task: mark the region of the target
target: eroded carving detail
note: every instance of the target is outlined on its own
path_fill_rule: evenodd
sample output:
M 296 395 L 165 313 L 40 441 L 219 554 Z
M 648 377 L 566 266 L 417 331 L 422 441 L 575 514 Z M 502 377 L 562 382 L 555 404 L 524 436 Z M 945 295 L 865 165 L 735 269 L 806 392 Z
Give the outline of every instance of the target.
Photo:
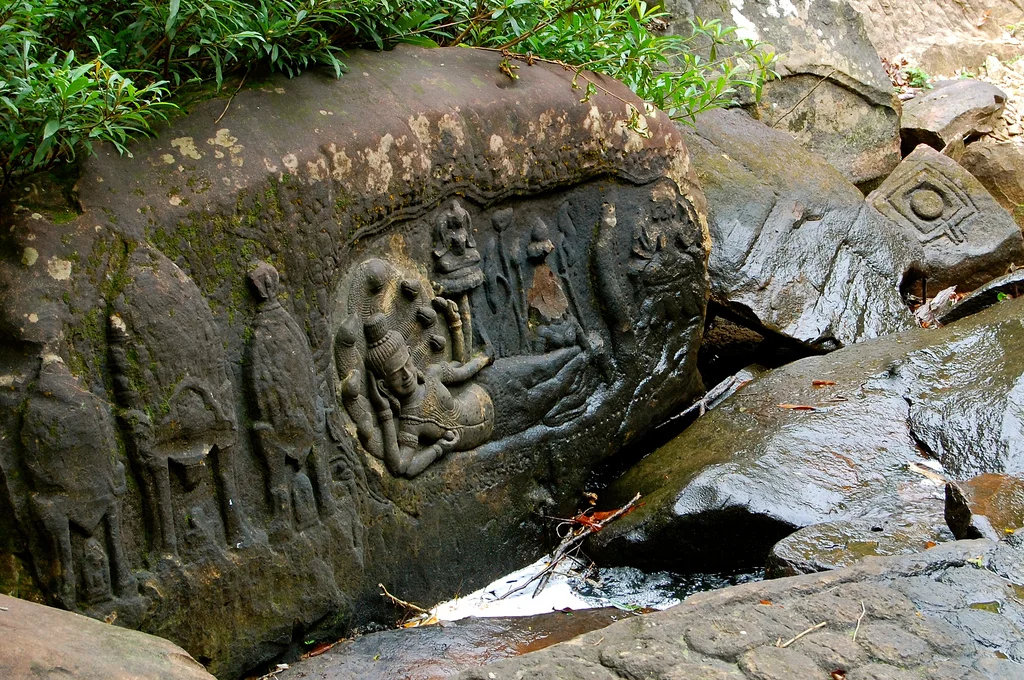
M 75 609 L 78 603 L 89 604 L 110 600 L 115 592 L 122 598 L 133 594 L 135 582 L 124 555 L 121 536 L 120 499 L 126 489 L 124 464 L 117 460 L 117 444 L 112 420 L 103 401 L 80 385 L 57 355 L 48 354 L 44 356 L 36 391 L 28 403 L 21 433 L 26 465 L 33 489 L 29 500 L 33 513 L 45 530 L 46 556 L 37 563 L 51 565 L 46 575 L 59 602 L 68 609 Z
M 202 507 L 205 501 L 218 498 L 225 539 L 231 547 L 242 547 L 250 541 L 235 488 L 233 461 L 238 437 L 232 390 L 224 361 L 223 348 L 211 311 L 195 283 L 164 256 L 146 247 L 135 250 L 128 268 L 129 283 L 113 305 L 115 313 L 110 316 L 110 348 L 118 396 L 125 409 L 123 415 L 130 431 L 152 525 L 154 548 L 165 554 L 178 554 L 177 519 L 190 537 L 203 541 L 215 530 L 207 524 L 213 515 Z M 209 481 L 210 489 L 191 493 L 206 480 L 209 461 L 214 464 L 216 481 Z M 190 505 L 181 516 L 175 517 L 176 498 Z M 175 470 L 180 493 L 172 493 L 171 469 Z
M 294 527 L 300 531 L 316 523 L 320 513 L 329 517 L 336 509 L 325 455 L 317 448 L 325 434 L 325 412 L 317 397 L 318 386 L 313 357 L 305 334 L 277 298 L 279 275 L 274 266 L 260 262 L 248 276 L 259 301 L 250 348 L 249 377 L 257 408 L 259 420 L 253 424 L 256 446 L 267 466 L 272 518 L 269 534 L 278 540 L 291 535 Z

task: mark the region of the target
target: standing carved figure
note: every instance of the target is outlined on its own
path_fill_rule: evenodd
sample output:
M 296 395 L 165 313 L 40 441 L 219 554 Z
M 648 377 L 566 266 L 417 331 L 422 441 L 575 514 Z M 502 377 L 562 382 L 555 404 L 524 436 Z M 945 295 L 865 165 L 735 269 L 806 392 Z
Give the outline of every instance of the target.
M 115 371 L 115 388 L 125 408 L 124 417 L 132 432 L 133 446 L 150 511 L 155 548 L 166 554 L 177 555 L 178 545 L 170 472 L 171 465 L 178 470 L 185 492 L 196 489 L 206 475 L 207 461 L 214 463 L 217 481 L 210 493 L 218 497 L 226 539 L 232 547 L 243 547 L 249 539 L 236 491 L 233 463 L 238 437 L 231 384 L 228 378 L 221 340 L 211 312 L 196 284 L 162 254 L 147 248 L 139 248 L 132 254 L 128 269 L 129 284 L 113 303 L 115 313 L 110 316 L 110 352 Z M 199 506 L 187 509 L 186 516 L 195 519 L 207 515 Z
M 36 392 L 28 403 L 21 432 L 26 467 L 32 484 L 31 505 L 34 514 L 45 529 L 46 552 L 52 567 L 49 576 L 58 600 L 65 608 L 74 609 L 79 602 L 90 604 L 112 599 L 112 586 L 120 597 L 131 596 L 135 583 L 123 552 L 120 513 L 120 498 L 126 490 L 124 466 L 117 458 L 117 445 L 112 420 L 103 401 L 80 385 L 57 355 L 44 356 Z
M 325 455 L 317 448 L 323 445 L 325 433 L 325 413 L 318 399 L 318 383 L 309 343 L 302 330 L 277 299 L 279 275 L 274 266 L 260 262 L 248 276 L 259 299 L 250 351 L 249 376 L 257 407 L 259 420 L 253 424 L 256 444 L 267 466 L 273 519 L 270 529 L 271 536 L 279 539 L 292 534 L 293 514 L 297 529 L 302 530 L 317 522 L 318 516 L 316 502 L 318 497 L 322 514 L 328 516 L 336 510 Z M 309 472 L 316 484 L 314 494 Z
M 409 347 L 401 334 L 388 328 L 386 316 L 378 313 L 373 315 L 365 324 L 367 347 L 366 361 L 373 374 L 369 394 L 381 427 L 385 462 L 392 474 L 413 477 L 447 452 L 469 450 L 487 441 L 494 427 L 494 408 L 489 394 L 479 385 L 467 385 L 456 397 L 447 387 L 468 381 L 490 362 L 488 357 L 477 357 L 468 362 L 444 362 L 432 364 L 422 371 L 414 364 Z
M 449 207 L 440 214 L 435 221 L 434 240 L 434 252 L 436 277 L 435 282 L 438 294 L 458 304 L 461 315 L 467 350 L 472 351 L 473 343 L 473 322 L 469 294 L 484 283 L 484 274 L 481 268 L 481 258 L 472 234 L 472 227 L 470 215 L 457 200 L 453 199 Z M 490 343 L 485 329 L 479 327 L 478 332 L 486 345 Z M 464 361 L 469 357 L 456 357 Z

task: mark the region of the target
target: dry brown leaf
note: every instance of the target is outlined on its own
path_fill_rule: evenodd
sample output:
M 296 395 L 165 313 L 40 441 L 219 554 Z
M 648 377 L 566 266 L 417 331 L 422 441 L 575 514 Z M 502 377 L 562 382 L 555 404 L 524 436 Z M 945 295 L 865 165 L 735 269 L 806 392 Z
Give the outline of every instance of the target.
M 932 541 L 927 541 L 925 544 L 925 549 L 929 549 L 934 548 L 937 544 L 936 542 Z
M 816 407 L 808 405 L 794 404 L 785 403 L 776 405 L 780 408 L 791 410 L 806 411 L 815 411 L 818 409 Z
M 820 387 L 836 385 L 837 384 L 835 381 L 827 380 L 812 380 L 812 386 L 816 388 L 820 388 Z
M 977 27 L 981 27 L 988 21 L 991 16 L 991 8 L 983 12 L 980 18 L 976 24 Z

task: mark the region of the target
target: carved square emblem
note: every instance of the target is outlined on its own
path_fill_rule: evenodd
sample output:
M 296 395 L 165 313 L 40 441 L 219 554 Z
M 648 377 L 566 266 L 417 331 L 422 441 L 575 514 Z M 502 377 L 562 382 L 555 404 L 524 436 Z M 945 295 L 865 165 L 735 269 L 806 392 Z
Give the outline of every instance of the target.
M 966 241 L 968 224 L 979 212 L 968 194 L 939 169 L 926 162 L 921 162 L 903 178 L 895 183 L 875 204 L 879 211 L 899 224 L 914 228 L 923 244 L 945 237 L 958 245 Z

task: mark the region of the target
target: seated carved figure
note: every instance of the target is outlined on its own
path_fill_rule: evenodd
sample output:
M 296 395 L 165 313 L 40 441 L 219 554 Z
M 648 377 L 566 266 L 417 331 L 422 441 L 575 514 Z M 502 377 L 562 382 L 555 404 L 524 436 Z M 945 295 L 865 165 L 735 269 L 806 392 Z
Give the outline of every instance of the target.
M 384 314 L 372 315 L 364 325 L 367 344 L 366 362 L 372 372 L 369 397 L 381 426 L 385 463 L 392 474 L 414 477 L 447 452 L 469 450 L 486 442 L 494 427 L 494 408 L 489 394 L 478 385 L 468 385 L 453 395 L 447 386 L 460 384 L 472 378 L 490 362 L 489 357 L 479 357 L 465 363 L 445 362 L 430 364 L 422 371 L 416 367 L 407 343 L 399 332 L 388 329 Z

